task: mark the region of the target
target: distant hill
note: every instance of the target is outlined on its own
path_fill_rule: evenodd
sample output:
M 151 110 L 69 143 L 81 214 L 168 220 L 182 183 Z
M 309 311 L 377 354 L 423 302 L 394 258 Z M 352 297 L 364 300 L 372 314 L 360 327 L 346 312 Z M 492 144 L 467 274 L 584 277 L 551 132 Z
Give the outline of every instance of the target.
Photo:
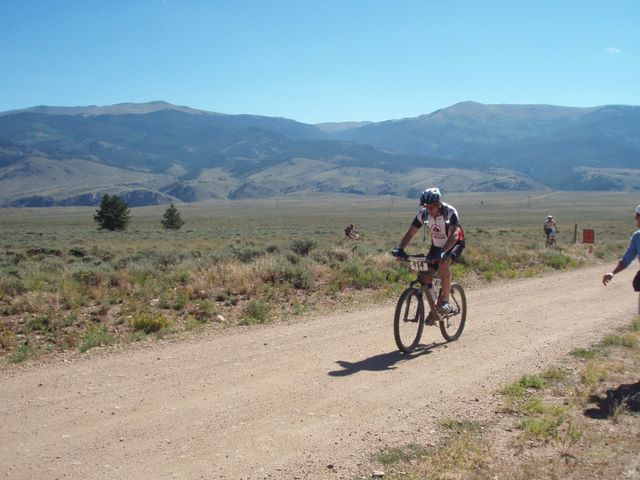
M 436 184 L 449 191 L 536 189 L 542 188 L 596 190 L 640 190 L 640 107 L 618 106 L 579 108 L 542 105 L 485 105 L 467 101 L 420 117 L 380 122 L 348 122 L 311 125 L 284 118 L 214 113 L 159 101 L 141 104 L 125 103 L 110 106 L 64 107 L 42 106 L 0 113 L 0 206 L 96 205 L 103 193 L 116 193 L 125 196 L 132 206 L 183 201 L 191 202 L 209 198 L 239 198 L 271 196 L 303 191 L 414 196 L 427 186 Z
M 332 138 L 368 144 L 380 148 L 408 154 L 431 156 L 458 161 L 465 159 L 466 165 L 472 168 L 498 167 L 512 169 L 555 189 L 614 189 L 623 186 L 607 176 L 606 168 L 640 168 L 640 107 L 622 106 L 610 106 L 586 108 L 563 107 L 544 105 L 485 105 L 473 102 L 464 102 L 420 117 L 387 121 L 335 132 Z M 584 177 L 584 168 L 599 168 L 598 181 Z
M 78 115 L 87 116 L 110 115 L 141 114 L 145 114 L 167 109 L 185 112 L 186 113 L 206 115 L 215 115 L 215 113 L 199 110 L 184 106 L 178 106 L 162 101 L 155 101 L 144 103 L 123 103 L 107 106 L 94 106 L 96 105 L 75 107 L 38 106 L 29 108 L 4 112 L 0 112 L 0 115 L 12 115 L 22 113 L 37 113 L 51 115 Z

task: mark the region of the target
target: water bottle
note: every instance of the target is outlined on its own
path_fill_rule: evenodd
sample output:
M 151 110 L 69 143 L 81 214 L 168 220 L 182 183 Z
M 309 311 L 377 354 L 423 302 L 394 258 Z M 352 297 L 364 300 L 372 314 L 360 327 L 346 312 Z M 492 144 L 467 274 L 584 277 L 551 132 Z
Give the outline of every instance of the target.
M 436 293 L 432 283 L 428 283 L 427 286 L 427 290 L 433 301 L 436 302 L 437 296 L 436 298 Z

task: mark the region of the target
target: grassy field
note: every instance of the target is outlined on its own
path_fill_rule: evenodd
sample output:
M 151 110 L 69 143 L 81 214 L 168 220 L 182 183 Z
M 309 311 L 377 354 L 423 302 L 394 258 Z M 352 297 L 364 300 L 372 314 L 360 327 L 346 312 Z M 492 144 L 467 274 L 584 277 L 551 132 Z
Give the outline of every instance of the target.
M 177 205 L 186 225 L 179 231 L 165 231 L 159 223 L 167 206 L 132 209 L 132 220 L 126 232 L 97 231 L 92 208 L 0 209 L 0 355 L 12 362 L 65 351 L 86 351 L 96 346 L 142 340 L 150 336 L 181 335 L 205 329 L 270 322 L 316 310 L 336 308 L 346 302 L 379 300 L 394 297 L 412 275 L 389 255 L 419 209 L 416 201 L 390 197 L 347 196 L 332 198 L 310 195 L 243 201 Z M 444 199 L 459 209 L 468 244 L 461 262 L 454 267 L 454 277 L 470 287 L 478 283 L 536 275 L 602 260 L 612 262 L 622 253 L 634 228 L 633 210 L 639 199 L 628 193 L 598 193 L 517 192 L 453 194 Z M 545 249 L 541 225 L 548 213 L 555 216 L 560 228 L 558 247 L 552 250 Z M 580 241 L 583 227 L 595 229 L 596 242 L 592 256 L 584 245 L 573 244 L 575 224 Z M 344 240 L 343 229 L 352 222 L 363 235 L 358 242 Z M 420 233 L 408 249 L 409 253 L 428 250 Z

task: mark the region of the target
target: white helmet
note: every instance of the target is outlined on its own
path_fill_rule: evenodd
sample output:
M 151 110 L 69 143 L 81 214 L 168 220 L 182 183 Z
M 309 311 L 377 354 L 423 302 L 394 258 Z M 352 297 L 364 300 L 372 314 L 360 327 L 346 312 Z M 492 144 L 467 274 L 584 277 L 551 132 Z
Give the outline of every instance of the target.
M 635 212 L 636 214 L 640 214 L 640 204 L 636 207 Z
M 554 218 L 550 215 L 548 215 L 547 219 L 550 220 L 552 220 Z

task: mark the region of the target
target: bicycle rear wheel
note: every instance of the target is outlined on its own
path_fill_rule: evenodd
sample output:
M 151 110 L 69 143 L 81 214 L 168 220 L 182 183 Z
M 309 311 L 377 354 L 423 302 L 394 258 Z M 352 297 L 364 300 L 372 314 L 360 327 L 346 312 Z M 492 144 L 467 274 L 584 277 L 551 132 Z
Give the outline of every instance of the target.
M 404 353 L 409 353 L 413 351 L 420 341 L 424 326 L 424 307 L 421 290 L 413 287 L 409 287 L 400 295 L 396 308 L 394 318 L 394 335 L 397 347 Z
M 449 342 L 457 340 L 461 335 L 465 325 L 467 310 L 466 296 L 462 286 L 454 282 L 451 287 L 449 302 L 453 309 L 453 313 L 443 316 L 439 326 L 443 337 Z

